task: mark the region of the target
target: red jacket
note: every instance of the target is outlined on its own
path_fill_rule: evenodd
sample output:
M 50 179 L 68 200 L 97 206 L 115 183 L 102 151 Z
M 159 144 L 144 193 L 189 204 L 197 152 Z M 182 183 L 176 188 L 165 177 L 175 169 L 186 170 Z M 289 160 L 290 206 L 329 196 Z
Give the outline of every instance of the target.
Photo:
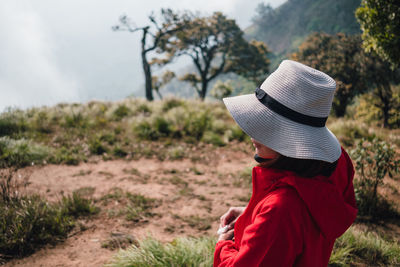
M 320 267 L 328 264 L 335 240 L 346 231 L 356 218 L 357 211 L 352 180 L 354 175 L 353 165 L 347 153 L 342 149 L 342 153 L 335 170 L 330 177 L 318 176 L 311 178 L 303 178 L 292 172 L 254 166 L 252 175 L 253 183 L 253 194 L 244 212 L 237 220 L 234 230 L 235 241 L 219 241 L 216 245 L 214 256 L 214 267 L 221 266 L 239 266 L 243 267 L 262 266 L 283 267 L 294 266 Z

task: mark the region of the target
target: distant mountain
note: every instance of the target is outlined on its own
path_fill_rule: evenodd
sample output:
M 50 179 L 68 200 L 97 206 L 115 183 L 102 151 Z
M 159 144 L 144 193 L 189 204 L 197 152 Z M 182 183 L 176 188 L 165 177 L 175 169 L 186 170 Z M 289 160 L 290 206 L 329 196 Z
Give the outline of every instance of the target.
M 360 4 L 361 0 L 290 0 L 273 10 L 270 6 L 264 4 L 260 4 L 257 9 L 257 14 L 253 19 L 253 25 L 245 30 L 246 36 L 250 39 L 254 39 L 264 41 L 273 52 L 275 56 L 282 57 L 298 48 L 298 47 L 310 33 L 322 31 L 331 34 L 341 32 L 349 34 L 356 34 L 361 33 L 360 26 L 356 20 L 354 13 L 356 9 Z

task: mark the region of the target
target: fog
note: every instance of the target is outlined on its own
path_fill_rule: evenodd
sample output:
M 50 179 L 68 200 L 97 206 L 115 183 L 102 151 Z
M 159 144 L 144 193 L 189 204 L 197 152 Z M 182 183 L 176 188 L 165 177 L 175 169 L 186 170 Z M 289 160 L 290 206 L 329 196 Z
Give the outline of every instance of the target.
M 112 32 L 111 26 L 116 25 L 120 15 L 126 14 L 139 26 L 148 24 L 147 16 L 153 11 L 157 12 L 162 8 L 171 8 L 175 10 L 184 10 L 199 11 L 206 15 L 216 11 L 221 11 L 237 21 L 242 29 L 250 25 L 250 19 L 254 16 L 256 6 L 261 1 L 229 0 L 212 1 L 176 0 L 160 1 L 150 0 L 144 1 L 130 0 L 87 0 L 83 1 L 73 0 L 0 0 L 0 111 L 7 107 L 25 108 L 34 106 L 51 105 L 60 102 L 83 102 L 94 99 L 107 100 L 116 100 L 132 95 L 139 96 L 143 95 L 143 77 L 140 59 L 140 33 Z M 271 0 L 266 2 L 275 7 L 281 4 L 286 0 Z

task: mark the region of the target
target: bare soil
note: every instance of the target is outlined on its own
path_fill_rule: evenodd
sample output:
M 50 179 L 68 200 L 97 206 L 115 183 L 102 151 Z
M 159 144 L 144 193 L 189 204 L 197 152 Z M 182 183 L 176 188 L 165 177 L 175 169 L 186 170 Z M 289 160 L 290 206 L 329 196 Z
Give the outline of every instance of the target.
M 216 235 L 220 217 L 230 206 L 246 206 L 251 193 L 251 183 L 240 175 L 243 171 L 254 166 L 253 153 L 250 145 L 239 144 L 229 148 L 213 148 L 203 154 L 198 158 L 160 161 L 154 158 L 134 160 L 118 160 L 83 163 L 77 166 L 53 165 L 27 167 L 22 170 L 21 177 L 29 175 L 29 184 L 26 190 L 30 193 L 38 193 L 44 196 L 50 201 L 55 201 L 61 198 L 62 194 L 66 195 L 79 190 L 95 200 L 95 205 L 101 209 L 100 213 L 89 218 L 81 219 L 65 241 L 52 246 L 47 245 L 29 257 L 8 261 L 4 266 L 101 266 L 109 261 L 118 250 L 112 247 L 104 247 L 113 235 L 127 236 L 140 240 L 150 236 L 162 241 L 167 242 L 182 236 L 206 236 Z M 139 194 L 156 199 L 158 204 L 151 211 L 152 215 L 143 218 L 137 222 L 128 221 L 125 215 L 119 212 L 126 207 L 126 202 L 111 198 L 105 201 L 116 188 L 124 192 Z M 398 222 L 379 225 L 358 225 L 363 229 L 376 231 L 400 240 L 400 229 Z M 385 179 L 381 192 L 397 203 L 400 199 L 399 195 L 400 185 L 399 181 Z
M 177 161 L 152 159 L 100 161 L 96 163 L 82 163 L 77 166 L 53 165 L 27 167 L 22 172 L 22 176 L 29 174 L 29 184 L 26 190 L 32 193 L 38 193 L 44 196 L 50 201 L 55 201 L 61 198 L 62 194 L 66 195 L 78 190 L 85 192 L 91 197 L 96 200 L 96 204 L 101 210 L 99 214 L 79 221 L 78 225 L 66 240 L 53 246 L 45 246 L 32 255 L 25 258 L 11 260 L 4 266 L 101 266 L 109 261 L 118 250 L 102 247 L 110 238 L 113 233 L 126 234 L 138 240 L 151 236 L 162 241 L 169 241 L 181 236 L 194 236 L 215 235 L 219 224 L 219 217 L 231 206 L 245 206 L 250 196 L 252 185 L 240 180 L 239 175 L 243 170 L 254 165 L 251 149 L 247 146 L 234 149 L 219 148 L 208 155 L 208 160 L 196 162 L 186 159 Z M 152 209 L 152 216 L 148 216 L 137 222 L 128 221 L 125 216 L 117 212 L 124 209 L 125 202 L 112 199 L 108 201 L 102 201 L 116 188 L 135 194 L 140 194 L 157 200 L 158 206 Z

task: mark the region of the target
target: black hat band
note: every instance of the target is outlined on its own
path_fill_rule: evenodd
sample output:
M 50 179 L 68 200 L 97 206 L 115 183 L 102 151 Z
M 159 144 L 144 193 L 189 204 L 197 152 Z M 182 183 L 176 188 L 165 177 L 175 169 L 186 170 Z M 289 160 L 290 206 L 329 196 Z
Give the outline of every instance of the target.
M 258 100 L 265 106 L 271 110 L 282 116 L 295 122 L 315 127 L 325 127 L 326 122 L 328 117 L 315 117 L 306 115 L 293 110 L 287 107 L 280 103 L 270 96 L 263 90 L 259 88 L 255 89 L 255 94 Z

